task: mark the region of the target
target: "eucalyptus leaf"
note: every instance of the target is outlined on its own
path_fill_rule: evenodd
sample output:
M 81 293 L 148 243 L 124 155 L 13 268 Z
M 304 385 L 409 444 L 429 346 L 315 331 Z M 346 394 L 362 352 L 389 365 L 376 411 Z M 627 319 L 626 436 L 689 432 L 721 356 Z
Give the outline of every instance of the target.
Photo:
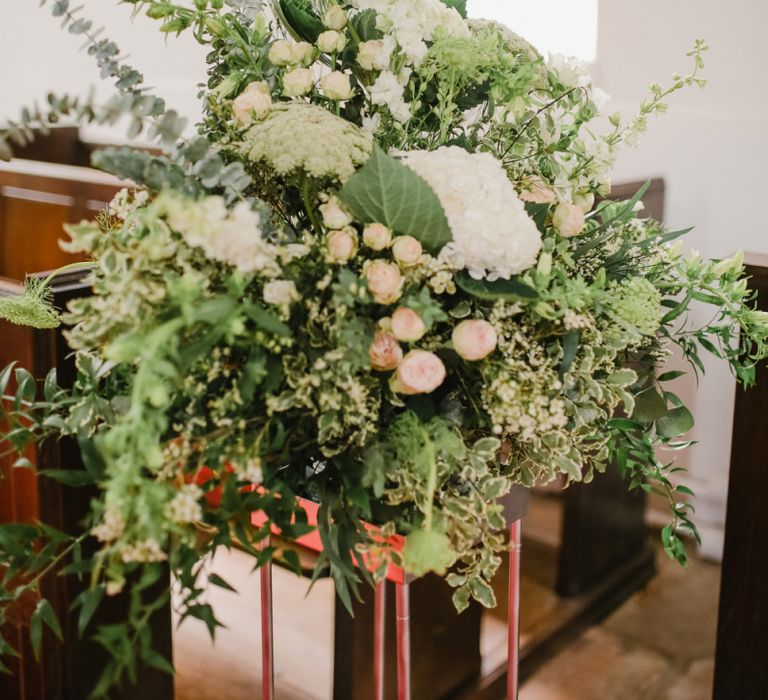
M 667 438 L 673 438 L 678 437 L 686 433 L 692 429 L 694 425 L 694 418 L 690 411 L 683 405 L 673 409 L 665 416 L 656 421 L 656 426 L 660 435 Z
M 636 395 L 635 400 L 635 409 L 632 416 L 633 419 L 642 422 L 653 422 L 665 416 L 668 412 L 667 403 L 663 396 L 653 387 L 643 391 Z

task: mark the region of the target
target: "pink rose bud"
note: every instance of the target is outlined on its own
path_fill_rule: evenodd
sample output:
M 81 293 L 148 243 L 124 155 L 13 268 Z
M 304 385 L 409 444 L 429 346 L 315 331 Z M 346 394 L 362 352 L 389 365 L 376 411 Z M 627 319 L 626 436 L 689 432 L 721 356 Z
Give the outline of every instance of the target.
M 389 247 L 392 241 L 392 234 L 389 228 L 379 223 L 367 225 L 364 231 L 363 238 L 365 245 L 376 251 L 382 251 Z
M 574 204 L 566 203 L 561 203 L 556 209 L 553 218 L 553 224 L 562 237 L 569 238 L 579 235 L 583 230 L 585 225 L 585 214 L 582 208 Z
M 394 241 L 392 247 L 393 256 L 397 262 L 404 266 L 411 266 L 418 263 L 423 253 L 423 248 L 421 243 L 416 239 L 410 236 L 399 236 Z
M 385 372 L 396 370 L 403 358 L 403 352 L 395 337 L 389 333 L 382 331 L 377 331 L 369 351 L 371 363 L 374 370 Z
M 264 119 L 268 114 L 272 107 L 272 101 L 267 83 L 263 81 L 255 81 L 250 83 L 240 95 L 233 101 L 233 112 L 236 119 L 243 124 L 248 124 L 254 119 Z
M 354 228 L 347 227 L 338 231 L 334 231 L 329 235 L 327 243 L 328 249 L 328 259 L 330 262 L 345 263 L 356 255 L 358 245 L 357 234 Z
M 546 185 L 542 179 L 535 178 L 528 182 L 525 188 L 520 194 L 520 199 L 525 202 L 540 204 L 550 204 L 556 202 L 556 194 L 550 187 Z
M 485 320 L 467 320 L 460 323 L 454 330 L 452 336 L 454 348 L 461 357 L 468 361 L 479 361 L 491 354 L 497 347 L 498 338 L 495 328 Z
M 402 342 L 416 342 L 422 338 L 426 332 L 426 326 L 423 320 L 414 310 L 404 307 L 400 307 L 394 313 L 391 318 L 391 326 L 392 332 L 397 339 Z
M 419 350 L 415 350 L 408 353 L 403 359 L 399 366 L 392 390 L 407 395 L 430 394 L 442 385 L 446 377 L 446 369 L 441 359 L 436 355 L 430 352 Z
M 328 201 L 319 207 L 324 222 L 327 227 L 331 229 L 342 229 L 349 225 L 353 222 L 353 218 L 347 210 L 336 197 L 331 197 Z
M 368 288 L 375 301 L 380 304 L 390 305 L 394 303 L 400 298 L 404 284 L 404 280 L 397 265 L 381 261 L 374 261 L 364 270 L 364 275 L 368 283 Z

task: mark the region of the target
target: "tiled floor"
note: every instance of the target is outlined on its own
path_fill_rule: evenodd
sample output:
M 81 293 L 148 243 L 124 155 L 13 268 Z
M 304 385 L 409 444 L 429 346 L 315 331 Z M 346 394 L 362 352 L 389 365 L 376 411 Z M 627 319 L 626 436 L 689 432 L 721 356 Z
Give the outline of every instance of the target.
M 524 685 L 520 700 L 705 700 L 711 693 L 717 601 L 720 567 L 695 560 L 687 572 L 660 555 L 660 574 L 644 591 L 638 594 L 598 627 L 592 628 L 544 666 Z M 212 594 L 214 607 L 229 629 L 221 631 L 212 647 L 202 627 L 194 620 L 183 625 L 176 636 L 177 700 L 254 700 L 259 698 L 260 667 L 258 577 L 250 574 L 251 560 L 247 555 L 237 552 L 217 556 L 213 569 L 244 593 L 240 596 L 219 589 Z M 332 590 L 330 582 L 322 581 L 307 595 L 307 582 L 281 570 L 275 570 L 276 657 L 277 700 L 326 700 L 331 698 Z M 485 649 L 493 649 L 503 637 L 503 625 L 486 625 Z
M 521 694 L 521 700 L 703 700 L 711 696 L 720 567 L 695 560 L 687 571 L 660 554 L 659 561 L 660 573 L 645 590 L 635 596 L 598 627 L 592 629 L 544 666 L 528 681 Z

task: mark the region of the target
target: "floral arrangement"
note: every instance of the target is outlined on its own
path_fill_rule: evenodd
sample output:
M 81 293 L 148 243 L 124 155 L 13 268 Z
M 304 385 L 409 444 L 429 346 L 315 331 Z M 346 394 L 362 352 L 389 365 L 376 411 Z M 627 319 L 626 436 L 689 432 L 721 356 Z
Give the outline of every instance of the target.
M 45 470 L 40 475 L 93 489 L 92 513 L 78 537 L 42 525 L 0 526 L 0 563 L 8 570 L 0 596 L 0 615 L 54 567 L 91 578 L 91 586 L 78 601 L 84 630 L 101 600 L 130 586 L 135 593 L 127 620 L 95 631 L 95 638 L 114 655 L 95 694 L 134 674 L 137 661 L 167 669 L 143 623 L 170 596 L 147 598 L 146 587 L 171 568 L 183 616 L 219 624 L 205 596 L 204 561 L 218 546 L 243 546 L 262 564 L 274 556 L 298 568 L 293 552 L 260 545 L 274 525 L 290 540 L 310 530 L 297 495 L 318 502 L 322 560 L 346 603 L 361 580 L 380 578 L 393 561 L 417 576 L 432 571 L 448 577 L 459 611 L 473 598 L 488 607 L 496 604 L 490 584 L 506 547 L 500 499 L 516 485 L 531 487 L 563 476 L 568 483 L 588 481 L 605 468 L 620 468 L 629 488 L 654 490 L 669 499 L 673 520 L 661 535 L 669 555 L 685 562 L 684 532 L 695 535 L 685 486 L 676 486 L 659 450 L 684 448 L 693 416 L 666 384 L 681 374 L 662 370 L 674 344 L 699 372 L 701 350 L 723 358 L 746 385 L 754 379 L 754 364 L 768 353 L 768 319 L 753 309 L 740 256 L 719 262 L 683 255 L 679 232 L 638 216 L 643 190 L 627 202 L 611 202 L 609 173 L 619 147 L 633 142 L 674 91 L 702 83 L 702 41 L 691 51 L 692 72 L 664 88 L 656 84 L 633 121 L 611 114 L 607 133 L 593 127 L 605 99 L 578 62 L 558 56 L 545 60 L 527 41 L 495 22 L 467 20 L 461 0 L 278 0 L 269 8 L 244 0 L 196 0 L 188 6 L 167 0 L 126 0 L 172 35 L 189 31 L 209 49 L 207 82 L 200 93 L 206 113 L 193 138 L 184 138 L 185 121 L 142 86 L 142 78 L 67 0 L 48 3 L 70 33 L 83 36 L 104 77 L 116 80 L 116 96 L 104 104 L 59 94 L 0 129 L 0 154 L 28 141 L 32 129 L 70 117 L 82 122 L 113 123 L 128 115 L 132 138 L 146 131 L 163 152 L 111 147 L 94 155 L 94 166 L 133 182 L 96 221 L 67 227 L 66 249 L 87 258 L 93 296 L 73 301 L 64 313 L 50 307 L 49 282 L 31 282 L 24 297 L 0 300 L 0 317 L 43 328 L 63 323 L 79 369 L 75 387 L 64 390 L 51 375 L 41 389 L 25 370 L 10 366 L 0 376 L 5 441 L 28 469 L 27 447 L 64 436 L 79 442 L 85 469 Z M 59 630 L 51 606 L 42 599 L 32 620 L 33 641 L 39 644 L 42 625 Z M 688 315 L 693 302 L 712 306 L 713 322 L 698 328 Z M 395 532 L 407 536 L 404 553 L 386 546 Z M 250 526 L 255 510 L 267 516 L 263 528 Z

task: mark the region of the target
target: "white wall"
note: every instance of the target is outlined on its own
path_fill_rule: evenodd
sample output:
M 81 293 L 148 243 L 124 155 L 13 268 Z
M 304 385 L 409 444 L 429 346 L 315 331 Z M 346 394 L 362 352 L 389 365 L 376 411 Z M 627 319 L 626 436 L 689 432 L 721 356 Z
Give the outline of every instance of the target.
M 758 253 L 768 253 L 768 224 L 763 214 L 768 183 L 766 168 L 768 161 L 768 48 L 764 35 L 768 22 L 768 2 L 762 0 L 652 0 L 600 0 L 598 58 L 594 73 L 597 83 L 615 98 L 609 109 L 634 107 L 644 98 L 647 84 L 668 81 L 673 72 L 689 68 L 685 54 L 698 36 L 710 42 L 705 76 L 710 82 L 705 90 L 692 89 L 670 100 L 670 112 L 654 122 L 638 148 L 626 151 L 618 161 L 614 181 L 641 180 L 651 176 L 663 176 L 667 184 L 667 222 L 675 229 L 695 225 L 689 245 L 710 256 L 723 257 L 740 248 Z M 698 496 L 697 518 L 704 536 L 704 554 L 717 558 L 721 551 L 731 436 L 734 383 L 725 367 L 710 361 L 710 371 L 693 399 L 697 422 L 694 438 L 700 442 L 690 451 L 691 483 Z M 695 387 L 683 382 L 682 394 L 693 395 Z
M 51 0 L 42 9 L 36 0 L 0 0 L 0 120 L 17 117 L 20 108 L 36 100 L 42 104 L 48 91 L 86 95 L 91 86 L 98 86 L 98 95 L 111 95 L 108 84 L 100 82 L 97 65 L 84 51 L 77 51 L 83 44 L 82 37 L 72 36 L 60 28 L 60 21 L 50 15 Z M 128 58 L 129 63 L 144 73 L 147 85 L 167 100 L 170 106 L 195 119 L 200 112 L 196 98 L 197 84 L 205 80 L 204 50 L 188 35 L 166 37 L 158 31 L 159 24 L 141 16 L 131 23 L 131 8 L 127 5 L 118 5 L 117 0 L 80 0 L 76 5 L 85 4 L 84 16 L 94 20 L 94 28 L 106 25 L 105 36 L 114 40 Z M 87 129 L 86 135 L 95 139 L 113 140 L 124 133 Z

